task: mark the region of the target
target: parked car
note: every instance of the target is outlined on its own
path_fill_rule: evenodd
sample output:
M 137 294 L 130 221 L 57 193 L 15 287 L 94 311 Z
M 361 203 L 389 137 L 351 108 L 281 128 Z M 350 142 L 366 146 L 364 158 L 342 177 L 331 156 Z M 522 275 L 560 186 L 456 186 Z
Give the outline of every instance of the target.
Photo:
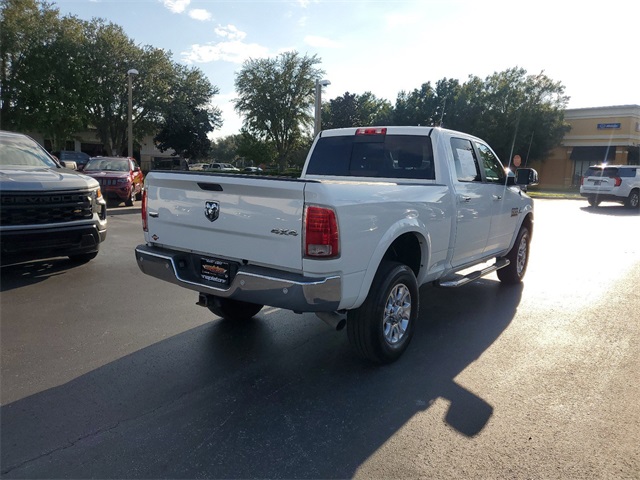
M 32 138 L 22 134 L 0 131 L 0 240 L 2 264 L 62 256 L 67 256 L 74 261 L 85 262 L 94 258 L 98 253 L 100 243 L 105 240 L 107 232 L 106 204 L 97 180 L 65 168 Z
M 245 167 L 243 170 L 243 172 L 248 173 L 262 173 L 263 169 L 259 167 L 255 167 L 251 166 L 253 167 Z
M 209 165 L 206 163 L 195 163 L 189 165 L 189 170 L 197 171 L 201 171 L 205 169 L 206 165 L 207 166 Z
M 141 198 L 144 181 L 144 176 L 140 168 L 132 157 L 92 157 L 83 169 L 83 173 L 96 179 L 100 184 L 103 194 L 106 198 L 124 202 L 126 206 L 130 206 L 134 205 L 135 200 Z
M 232 165 L 233 164 L 225 163 L 211 163 L 207 168 L 206 166 L 205 170 L 208 170 L 220 172 L 240 172 L 240 170 Z
M 638 209 L 640 205 L 640 166 L 636 165 L 614 165 L 603 164 L 592 166 L 587 170 L 581 180 L 580 193 L 583 197 L 586 197 L 590 205 L 594 207 L 598 206 L 602 201 L 610 201 L 624 204 L 627 208 Z
M 70 151 L 64 150 L 62 151 L 53 152 L 53 155 L 57 157 L 59 161 L 69 168 L 68 162 L 75 162 L 78 170 L 82 170 L 91 157 L 87 154 L 83 152 L 79 151 Z

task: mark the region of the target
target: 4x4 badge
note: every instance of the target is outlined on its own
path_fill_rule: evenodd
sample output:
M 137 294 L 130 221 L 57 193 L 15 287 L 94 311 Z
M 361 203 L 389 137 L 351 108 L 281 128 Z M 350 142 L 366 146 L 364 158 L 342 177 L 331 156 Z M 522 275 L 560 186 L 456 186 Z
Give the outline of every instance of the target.
M 218 201 L 206 201 L 205 204 L 205 216 L 212 222 L 216 220 L 219 217 L 220 205 Z

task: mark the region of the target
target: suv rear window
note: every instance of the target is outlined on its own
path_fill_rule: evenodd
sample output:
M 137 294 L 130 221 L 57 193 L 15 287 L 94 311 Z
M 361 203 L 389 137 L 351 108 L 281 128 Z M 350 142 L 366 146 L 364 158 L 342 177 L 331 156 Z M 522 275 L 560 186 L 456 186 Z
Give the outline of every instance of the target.
M 585 177 L 594 176 L 605 176 L 611 178 L 618 176 L 618 168 L 608 167 L 603 168 L 601 167 L 591 167 L 585 172 Z
M 619 177 L 632 178 L 636 176 L 637 169 L 635 168 L 600 167 L 589 167 L 584 176 L 586 177 L 593 176 L 605 176 L 611 178 Z
M 435 179 L 434 163 L 431 140 L 428 136 L 410 135 L 370 135 L 354 136 L 332 136 L 320 138 L 316 144 L 309 162 L 306 173 L 318 175 L 384 178 Z

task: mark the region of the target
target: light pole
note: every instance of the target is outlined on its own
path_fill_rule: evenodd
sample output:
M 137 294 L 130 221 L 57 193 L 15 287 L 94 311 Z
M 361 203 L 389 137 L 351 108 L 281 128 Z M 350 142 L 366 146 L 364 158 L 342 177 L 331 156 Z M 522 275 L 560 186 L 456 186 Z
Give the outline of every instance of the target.
M 133 134 L 132 111 L 132 76 L 139 74 L 138 70 L 134 69 L 131 69 L 127 71 L 128 77 L 128 156 L 133 158 Z
M 316 79 L 315 84 L 315 111 L 314 134 L 314 138 L 321 130 L 321 95 L 322 87 L 330 85 L 332 83 L 328 80 L 320 80 Z

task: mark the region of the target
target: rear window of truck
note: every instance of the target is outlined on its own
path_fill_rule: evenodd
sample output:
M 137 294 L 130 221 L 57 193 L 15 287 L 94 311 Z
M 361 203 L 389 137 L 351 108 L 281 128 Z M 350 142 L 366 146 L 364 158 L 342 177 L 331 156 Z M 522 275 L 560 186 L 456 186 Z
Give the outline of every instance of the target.
M 357 136 L 332 136 L 320 138 L 316 144 L 312 153 L 306 173 L 315 175 L 384 178 L 428 179 L 435 179 L 435 173 L 432 147 L 430 138 L 426 136 L 410 135 L 387 135 Z

